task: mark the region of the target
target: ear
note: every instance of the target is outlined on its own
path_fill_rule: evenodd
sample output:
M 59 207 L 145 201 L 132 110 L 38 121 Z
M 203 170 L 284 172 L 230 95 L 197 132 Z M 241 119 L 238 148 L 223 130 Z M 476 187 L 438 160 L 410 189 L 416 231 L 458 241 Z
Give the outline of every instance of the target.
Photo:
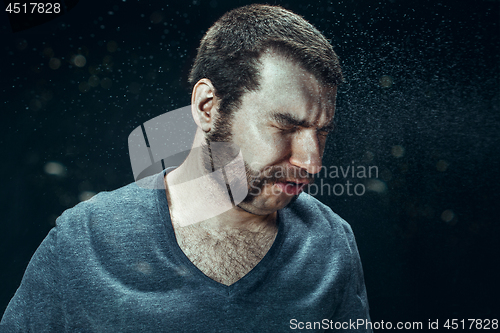
M 218 112 L 219 100 L 215 94 L 215 89 L 210 80 L 205 78 L 200 80 L 194 85 L 192 93 L 191 104 L 192 114 L 196 124 L 205 132 L 209 132 L 213 128 L 213 124 Z

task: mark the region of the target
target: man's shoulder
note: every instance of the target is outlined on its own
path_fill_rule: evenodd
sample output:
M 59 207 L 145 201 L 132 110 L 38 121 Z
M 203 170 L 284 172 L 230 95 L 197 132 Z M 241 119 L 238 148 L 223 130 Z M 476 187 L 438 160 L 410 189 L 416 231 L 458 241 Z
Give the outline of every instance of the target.
M 59 234 L 80 234 L 87 235 L 91 233 L 110 231 L 114 229 L 119 229 L 123 231 L 129 227 L 135 221 L 139 222 L 147 220 L 147 215 L 154 215 L 157 209 L 156 195 L 156 191 L 150 184 L 157 180 L 158 175 L 154 175 L 144 179 L 139 183 L 134 182 L 112 191 L 105 191 L 97 194 L 88 200 L 81 202 L 75 206 L 63 212 L 60 217 L 56 220 L 56 224 Z
M 291 256 L 299 254 L 305 265 L 315 262 L 316 271 L 322 279 L 325 275 L 335 277 L 337 286 L 347 285 L 353 273 L 354 269 L 359 263 L 359 258 L 355 238 L 350 225 L 329 207 L 310 195 L 302 193 L 295 201 L 283 209 L 281 216 L 286 237 L 285 242 L 287 249 L 293 249 L 287 253 Z
M 285 208 L 289 210 L 297 217 L 307 224 L 313 224 L 320 227 L 332 229 L 332 231 L 340 232 L 350 234 L 352 234 L 351 226 L 328 206 L 323 203 L 314 197 L 306 193 L 301 193 L 295 201 Z

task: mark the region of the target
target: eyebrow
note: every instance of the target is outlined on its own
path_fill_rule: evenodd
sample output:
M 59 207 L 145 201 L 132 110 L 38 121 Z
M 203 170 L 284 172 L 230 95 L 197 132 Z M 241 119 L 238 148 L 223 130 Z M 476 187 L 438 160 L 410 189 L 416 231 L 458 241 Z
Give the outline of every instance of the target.
M 294 126 L 299 127 L 315 127 L 313 124 L 305 120 L 298 119 L 296 116 L 289 113 L 277 112 L 273 112 L 271 115 L 271 119 L 278 123 L 280 125 L 286 127 Z M 334 127 L 334 119 L 332 118 L 328 124 L 318 129 L 320 131 L 331 131 Z

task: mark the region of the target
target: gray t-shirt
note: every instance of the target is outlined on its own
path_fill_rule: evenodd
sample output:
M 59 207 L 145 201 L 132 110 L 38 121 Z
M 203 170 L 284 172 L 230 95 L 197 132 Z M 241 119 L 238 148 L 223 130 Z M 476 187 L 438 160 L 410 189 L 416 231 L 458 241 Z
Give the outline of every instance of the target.
M 267 254 L 248 274 L 228 287 L 209 278 L 193 265 L 178 246 L 170 219 L 168 204 L 164 190 L 142 188 L 133 183 L 111 192 L 103 192 L 65 212 L 57 220 L 57 226 L 51 230 L 30 261 L 20 286 L 5 312 L 0 325 L 0 332 L 267 332 L 322 331 L 326 328 L 345 327 L 341 331 L 349 331 L 357 320 L 370 321 L 361 263 L 351 227 L 330 209 L 309 195 L 303 193 L 293 202 L 278 212 L 278 231 L 275 241 Z M 162 173 L 147 178 L 144 182 L 157 182 L 149 188 L 160 188 L 163 178 Z M 362 326 L 351 331 L 364 332 L 372 331 Z

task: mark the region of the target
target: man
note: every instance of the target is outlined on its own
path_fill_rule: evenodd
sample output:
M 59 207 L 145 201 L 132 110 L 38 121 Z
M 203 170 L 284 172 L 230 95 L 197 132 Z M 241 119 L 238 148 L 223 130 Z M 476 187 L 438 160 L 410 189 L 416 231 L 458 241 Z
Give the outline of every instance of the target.
M 132 184 L 112 192 L 105 192 L 63 213 L 30 262 L 20 287 L 9 305 L 0 325 L 2 332 L 284 332 L 300 329 L 310 331 L 338 330 L 371 331 L 365 327 L 353 327 L 353 321 L 370 321 L 361 265 L 353 234 L 348 224 L 317 200 L 301 191 L 320 170 L 327 135 L 334 116 L 336 88 L 342 79 L 337 57 L 326 39 L 311 25 L 299 16 L 279 7 L 252 4 L 227 13 L 212 26 L 203 39 L 189 78 L 192 85 L 192 113 L 199 128 L 190 154 L 179 167 L 141 180 L 142 186 Z M 220 197 L 227 188 L 208 180 L 202 188 L 191 181 L 213 171 L 217 157 L 213 148 L 220 142 L 231 144 L 243 158 L 248 194 L 241 202 L 218 215 L 210 214 L 206 200 Z M 226 150 L 222 159 L 229 160 L 236 154 Z M 233 170 L 227 167 L 227 178 L 231 178 Z M 200 222 L 194 216 L 206 216 Z

